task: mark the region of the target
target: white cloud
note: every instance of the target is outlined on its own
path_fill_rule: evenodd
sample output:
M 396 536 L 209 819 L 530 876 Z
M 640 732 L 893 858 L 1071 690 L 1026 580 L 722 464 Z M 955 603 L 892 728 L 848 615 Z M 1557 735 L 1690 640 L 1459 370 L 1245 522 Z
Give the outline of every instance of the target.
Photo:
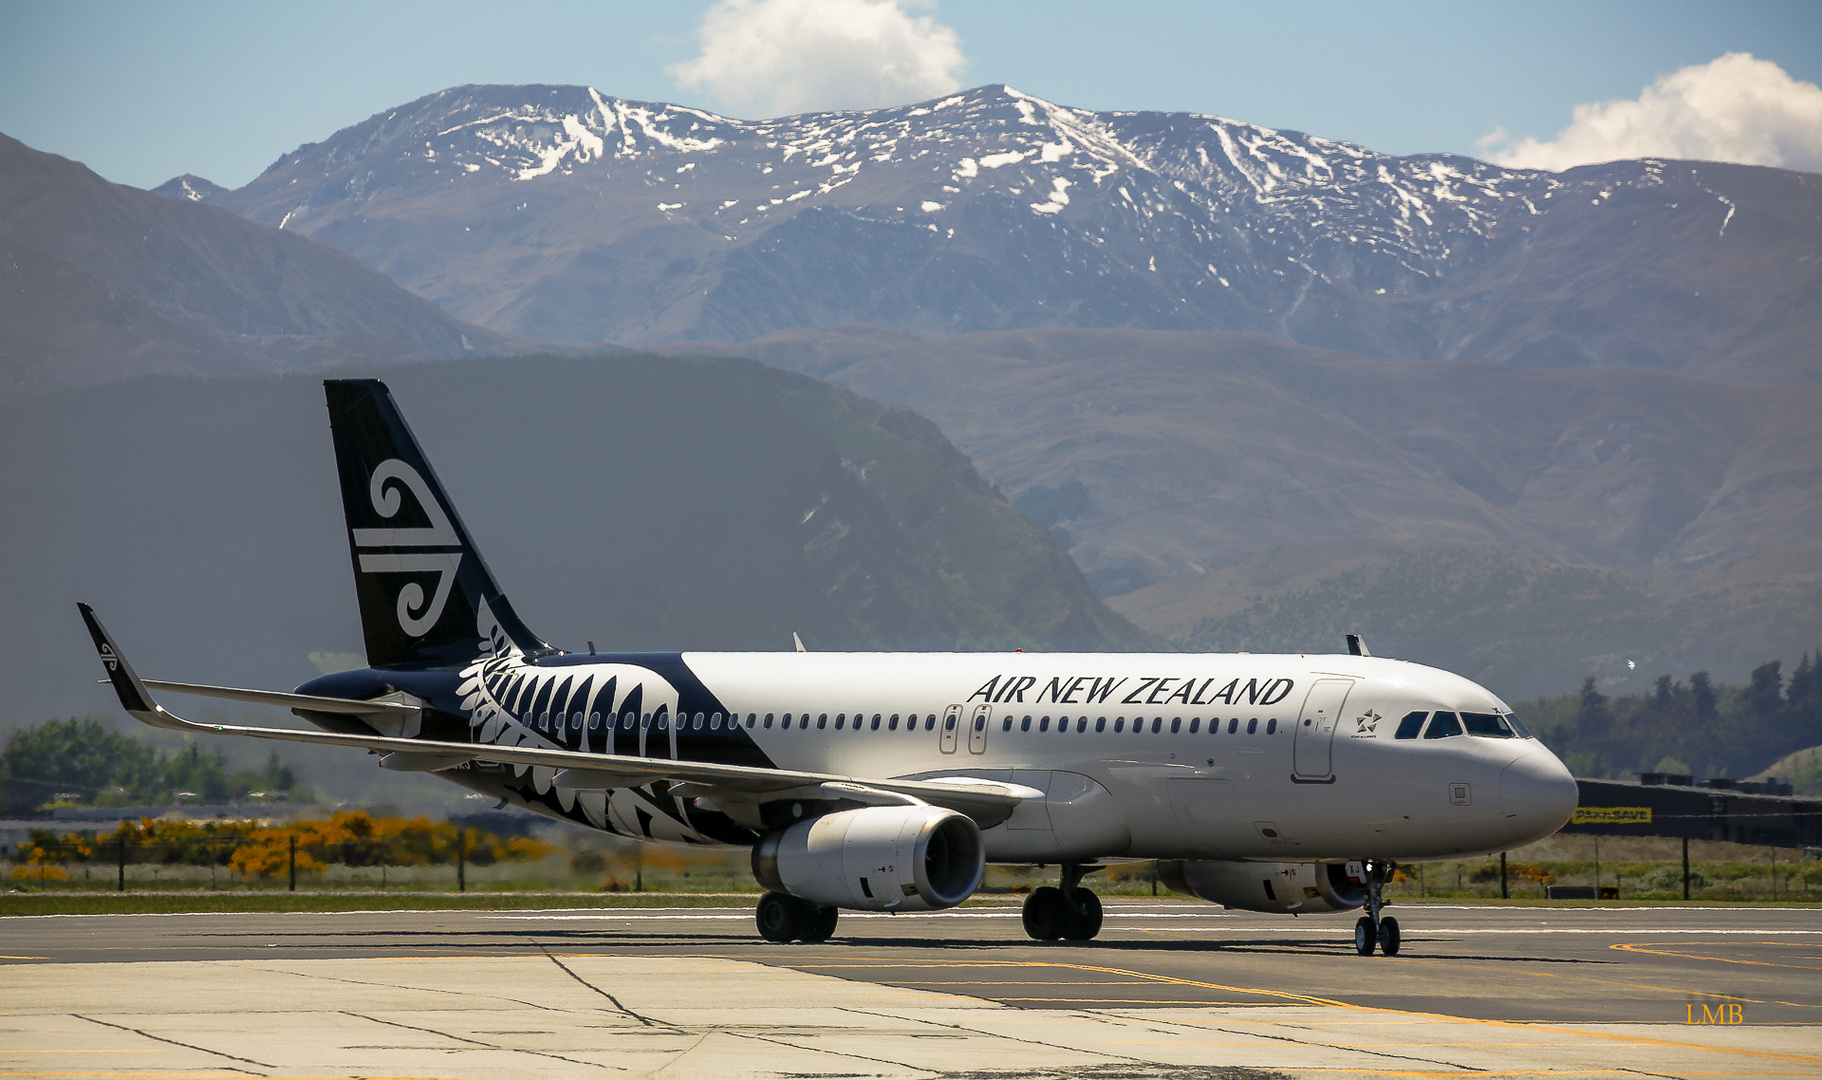
M 958 35 L 931 15 L 912 15 L 899 0 L 720 0 L 706 12 L 699 27 L 700 55 L 666 69 L 685 88 L 708 90 L 730 112 L 749 117 L 894 105 L 949 93 L 957 89 L 964 62 Z
M 1635 99 L 1575 105 L 1571 124 L 1547 142 L 1529 136 L 1513 144 L 1502 127 L 1476 143 L 1490 161 L 1509 166 L 1561 170 L 1578 165 L 1644 157 L 1668 157 L 1765 165 L 1822 172 L 1822 87 L 1794 79 L 1777 64 L 1743 53 L 1728 53 L 1709 63 L 1689 66 L 1657 79 Z

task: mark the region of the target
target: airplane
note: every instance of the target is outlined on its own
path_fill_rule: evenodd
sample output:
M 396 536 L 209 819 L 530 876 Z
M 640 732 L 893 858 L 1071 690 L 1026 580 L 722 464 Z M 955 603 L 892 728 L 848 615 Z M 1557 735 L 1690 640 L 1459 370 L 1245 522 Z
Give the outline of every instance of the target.
M 490 572 L 384 383 L 343 378 L 324 382 L 368 666 L 314 678 L 289 693 L 140 679 L 89 604 L 78 605 L 122 708 L 156 728 L 369 749 L 382 769 L 429 773 L 529 811 L 643 842 L 744 846 L 764 893 L 756 909 L 757 932 L 769 942 L 827 941 L 842 910 L 909 912 L 954 908 L 978 890 L 987 863 L 1059 866 L 1059 881 L 1028 893 L 1022 923 L 1034 940 L 1088 941 L 1102 928 L 1102 904 L 1081 879 L 1114 863 L 1155 859 L 1162 884 L 1232 909 L 1294 914 L 1364 910 L 1354 926 L 1356 953 L 1397 955 L 1402 934 L 1381 893 L 1400 861 L 1482 856 L 1543 839 L 1568 821 L 1578 801 L 1573 776 L 1491 691 L 1450 672 L 1371 654 L 1353 634 L 1347 655 L 811 652 L 605 652 L 555 649 L 523 624 Z M 154 691 L 287 707 L 315 730 L 190 723 L 165 710 Z

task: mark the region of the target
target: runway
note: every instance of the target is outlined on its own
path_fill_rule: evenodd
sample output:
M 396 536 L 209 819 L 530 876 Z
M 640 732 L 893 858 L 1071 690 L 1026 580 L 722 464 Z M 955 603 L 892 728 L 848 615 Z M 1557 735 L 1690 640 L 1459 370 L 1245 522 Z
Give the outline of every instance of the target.
M 1109 901 L 1104 933 L 1091 944 L 1041 944 L 1026 939 L 1012 904 L 900 917 L 844 913 L 835 939 L 820 946 L 766 944 L 754 934 L 750 908 L 33 917 L 0 918 L 0 1071 L 7 1075 L 173 1075 L 168 1066 L 261 1075 L 541 1076 L 600 1068 L 622 1075 L 1057 1075 L 1181 1076 L 1234 1067 L 1296 1075 L 1572 1075 L 1822 1076 L 1822 909 L 1569 909 L 1410 905 L 1397 909 L 1406 937 L 1399 958 L 1354 956 L 1350 916 L 1266 917 L 1189 903 Z M 410 1048 L 372 1041 L 371 1028 L 417 1032 Z M 48 1064 L 75 1065 L 93 1040 L 125 1042 L 74 1070 Z M 270 1052 L 231 1052 L 268 1039 Z M 139 1048 L 155 1059 L 125 1069 Z

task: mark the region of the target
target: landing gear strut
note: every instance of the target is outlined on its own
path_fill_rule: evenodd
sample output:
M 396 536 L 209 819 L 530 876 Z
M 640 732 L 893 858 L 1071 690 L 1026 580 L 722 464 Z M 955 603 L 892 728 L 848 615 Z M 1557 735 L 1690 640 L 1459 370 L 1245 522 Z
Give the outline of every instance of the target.
M 1086 941 L 1095 937 L 1101 928 L 1103 919 L 1101 904 L 1095 893 L 1078 884 L 1085 874 L 1100 869 L 1097 864 L 1063 864 L 1060 887 L 1044 886 L 1033 890 L 1025 900 L 1022 913 L 1024 928 L 1031 938 L 1043 941 L 1057 940 Z
M 1395 863 L 1385 860 L 1369 860 L 1364 862 L 1367 893 L 1367 914 L 1358 919 L 1355 928 L 1355 945 L 1358 955 L 1371 956 L 1376 947 L 1387 956 L 1396 956 L 1401 946 L 1401 932 L 1396 918 L 1380 916 L 1384 905 L 1381 893 L 1382 886 L 1391 879 L 1396 869 Z
M 764 940 L 781 943 L 796 941 L 815 943 L 826 941 L 835 931 L 839 913 L 835 907 L 824 907 L 783 892 L 769 891 L 761 898 L 755 915 L 759 931 Z

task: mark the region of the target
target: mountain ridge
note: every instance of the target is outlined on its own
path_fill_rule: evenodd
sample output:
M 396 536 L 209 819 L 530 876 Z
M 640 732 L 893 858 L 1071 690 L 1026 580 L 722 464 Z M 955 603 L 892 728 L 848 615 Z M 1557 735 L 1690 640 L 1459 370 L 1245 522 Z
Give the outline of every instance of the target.
M 1332 140 L 1197 114 L 1087 112 L 993 85 L 899 108 L 738 121 L 691 107 L 616 99 L 584 86 L 464 86 L 425 96 L 285 155 L 252 183 L 209 201 L 339 246 L 468 319 L 499 329 L 565 341 L 747 340 L 776 330 L 863 321 L 923 333 L 1062 326 L 1245 330 L 1356 353 L 1536 366 L 1653 366 L 1717 377 L 1806 383 L 1822 379 L 1822 263 L 1822 176 L 1752 167 L 1648 159 L 1553 172 L 1511 169 L 1449 155 L 1394 157 Z
M 358 361 L 427 359 L 485 353 L 531 352 L 541 344 L 465 323 L 339 250 L 298 235 L 282 233 L 200 200 L 172 199 L 106 181 L 81 164 L 37 151 L 0 134 L 0 242 L 8 257 L 0 262 L 0 279 L 11 286 L 0 300 L 0 395 L 16 395 L 160 372 L 198 375 L 255 374 L 321 369 Z

